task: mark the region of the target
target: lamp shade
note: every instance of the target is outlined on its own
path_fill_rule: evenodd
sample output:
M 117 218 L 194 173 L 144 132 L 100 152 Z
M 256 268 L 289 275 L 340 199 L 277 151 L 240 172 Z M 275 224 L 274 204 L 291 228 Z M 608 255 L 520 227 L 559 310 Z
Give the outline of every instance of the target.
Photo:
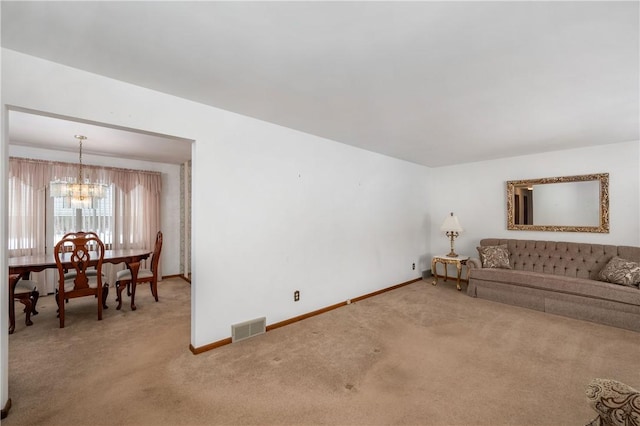
M 463 229 L 460 224 L 457 217 L 452 212 L 449 217 L 448 215 L 440 228 L 441 231 L 446 232 L 448 231 L 462 233 Z

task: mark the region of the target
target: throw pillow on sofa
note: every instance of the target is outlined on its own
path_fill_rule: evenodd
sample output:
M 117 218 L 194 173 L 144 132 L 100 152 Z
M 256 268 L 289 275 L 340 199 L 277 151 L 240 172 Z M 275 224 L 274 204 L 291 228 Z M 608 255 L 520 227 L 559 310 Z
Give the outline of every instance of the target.
M 506 243 L 505 245 L 491 246 L 482 246 L 477 248 L 483 268 L 497 268 L 512 269 L 509 260 L 509 252 Z
M 601 271 L 599 275 L 601 280 L 623 285 L 634 287 L 638 287 L 640 283 L 640 265 L 639 263 L 624 259 L 614 256 Z

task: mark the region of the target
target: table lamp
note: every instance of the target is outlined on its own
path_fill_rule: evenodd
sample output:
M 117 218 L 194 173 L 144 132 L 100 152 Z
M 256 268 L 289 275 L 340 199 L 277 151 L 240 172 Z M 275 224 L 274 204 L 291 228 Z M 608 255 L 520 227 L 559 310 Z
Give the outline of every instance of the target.
M 454 250 L 454 240 L 463 230 L 456 215 L 455 217 L 452 211 L 449 216 L 447 216 L 444 222 L 440 228 L 441 231 L 445 232 L 446 236 L 450 238 L 451 247 L 451 251 L 447 255 L 447 257 L 458 257 L 458 255 Z

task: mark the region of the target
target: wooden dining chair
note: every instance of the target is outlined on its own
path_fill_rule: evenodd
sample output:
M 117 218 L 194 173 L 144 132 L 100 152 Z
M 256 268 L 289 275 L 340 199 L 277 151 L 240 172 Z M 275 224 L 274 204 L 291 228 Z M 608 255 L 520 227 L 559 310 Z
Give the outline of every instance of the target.
M 157 303 L 159 299 L 157 287 L 158 275 L 158 267 L 163 241 L 163 235 L 161 231 L 158 231 L 156 237 L 153 255 L 152 256 L 150 269 L 139 269 L 136 281 L 136 285 L 143 282 L 149 282 L 151 292 Z M 120 311 L 122 304 L 122 290 L 126 287 L 128 296 L 131 296 L 131 289 L 130 287 L 132 278 L 130 268 L 117 272 L 115 286 L 117 290 L 117 298 L 118 304 L 116 309 Z
M 103 282 L 102 266 L 104 258 L 105 246 L 96 233 L 92 232 L 67 233 L 56 245 L 54 252 L 59 278 L 56 293 L 56 301 L 58 305 L 58 314 L 60 322 L 60 328 L 64 328 L 65 316 L 65 301 L 78 297 L 93 296 L 97 298 L 98 308 L 98 320 L 102 320 L 103 307 L 106 307 L 106 300 L 108 293 L 108 284 Z
M 31 315 L 37 315 L 36 305 L 39 298 L 39 293 L 37 287 L 37 282 L 30 280 L 22 279 L 19 274 L 9 274 L 9 284 L 13 290 L 13 296 L 8 303 L 12 304 L 18 301 L 24 305 L 25 321 L 26 326 L 30 326 L 34 324 L 31 320 Z M 15 329 L 15 310 L 14 306 L 10 306 L 9 312 L 10 320 L 9 334 L 12 334 Z

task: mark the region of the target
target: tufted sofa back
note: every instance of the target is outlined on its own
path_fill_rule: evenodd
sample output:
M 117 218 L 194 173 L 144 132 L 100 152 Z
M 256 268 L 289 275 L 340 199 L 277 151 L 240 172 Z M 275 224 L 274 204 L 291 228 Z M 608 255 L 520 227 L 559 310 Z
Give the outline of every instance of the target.
M 544 241 L 488 238 L 480 241 L 481 246 L 501 245 L 506 244 L 510 255 L 510 263 L 513 269 L 597 280 L 599 272 L 613 256 L 617 256 L 640 263 L 640 248 L 636 247 L 566 242 Z

